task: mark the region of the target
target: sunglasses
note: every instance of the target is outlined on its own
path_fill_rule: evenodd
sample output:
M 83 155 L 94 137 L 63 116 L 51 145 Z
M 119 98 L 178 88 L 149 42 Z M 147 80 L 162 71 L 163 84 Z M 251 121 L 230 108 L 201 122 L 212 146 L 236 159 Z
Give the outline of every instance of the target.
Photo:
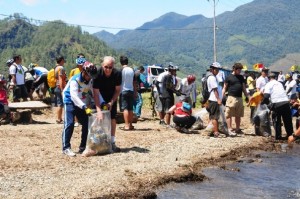
M 104 66 L 105 69 L 108 69 L 110 70 L 114 67 L 110 66 Z

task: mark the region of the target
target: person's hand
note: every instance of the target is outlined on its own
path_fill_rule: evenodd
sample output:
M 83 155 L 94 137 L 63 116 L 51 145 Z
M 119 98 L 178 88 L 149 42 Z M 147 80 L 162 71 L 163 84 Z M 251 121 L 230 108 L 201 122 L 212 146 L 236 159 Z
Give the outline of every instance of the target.
M 103 113 L 101 112 L 97 112 L 97 119 L 99 120 L 103 120 Z
M 92 109 L 88 108 L 86 108 L 85 111 L 86 114 L 90 116 L 92 113 Z
M 196 104 L 197 103 L 193 102 L 192 107 L 195 108 L 196 108 Z
M 247 97 L 245 97 L 245 102 L 248 103 L 249 102 L 249 98 Z
M 217 100 L 218 105 L 222 105 L 222 100 L 220 99 Z

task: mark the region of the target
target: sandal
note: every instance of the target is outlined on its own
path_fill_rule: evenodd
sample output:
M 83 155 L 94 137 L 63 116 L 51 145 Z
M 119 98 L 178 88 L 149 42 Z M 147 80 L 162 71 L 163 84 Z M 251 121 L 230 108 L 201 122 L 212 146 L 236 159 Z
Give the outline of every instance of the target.
M 130 131 L 135 129 L 133 128 L 126 128 L 124 125 L 123 127 L 119 127 L 119 129 L 125 131 Z
M 57 125 L 58 124 L 62 124 L 63 122 L 63 120 L 56 120 Z

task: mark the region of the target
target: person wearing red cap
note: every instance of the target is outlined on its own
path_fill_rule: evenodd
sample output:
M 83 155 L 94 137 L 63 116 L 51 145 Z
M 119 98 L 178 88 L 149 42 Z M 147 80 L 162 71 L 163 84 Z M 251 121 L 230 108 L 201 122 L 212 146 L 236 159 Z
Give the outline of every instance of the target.
M 195 81 L 196 79 L 195 75 L 191 74 L 184 78 L 182 79 L 180 83 L 178 91 L 179 90 L 181 94 L 181 96 L 179 97 L 186 96 L 187 98 L 187 102 L 194 108 L 195 108 L 197 93 L 196 89 L 196 85 Z

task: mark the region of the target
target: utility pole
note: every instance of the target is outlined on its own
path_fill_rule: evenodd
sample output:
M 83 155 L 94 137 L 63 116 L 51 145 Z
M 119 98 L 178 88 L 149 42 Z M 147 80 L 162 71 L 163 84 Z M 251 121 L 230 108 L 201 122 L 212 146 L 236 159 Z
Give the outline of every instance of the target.
M 213 43 L 214 47 L 214 62 L 217 62 L 217 54 L 216 39 L 216 28 L 217 30 L 216 23 L 216 17 L 215 13 L 216 5 L 216 0 L 213 0 L 213 35 L 214 45 Z

